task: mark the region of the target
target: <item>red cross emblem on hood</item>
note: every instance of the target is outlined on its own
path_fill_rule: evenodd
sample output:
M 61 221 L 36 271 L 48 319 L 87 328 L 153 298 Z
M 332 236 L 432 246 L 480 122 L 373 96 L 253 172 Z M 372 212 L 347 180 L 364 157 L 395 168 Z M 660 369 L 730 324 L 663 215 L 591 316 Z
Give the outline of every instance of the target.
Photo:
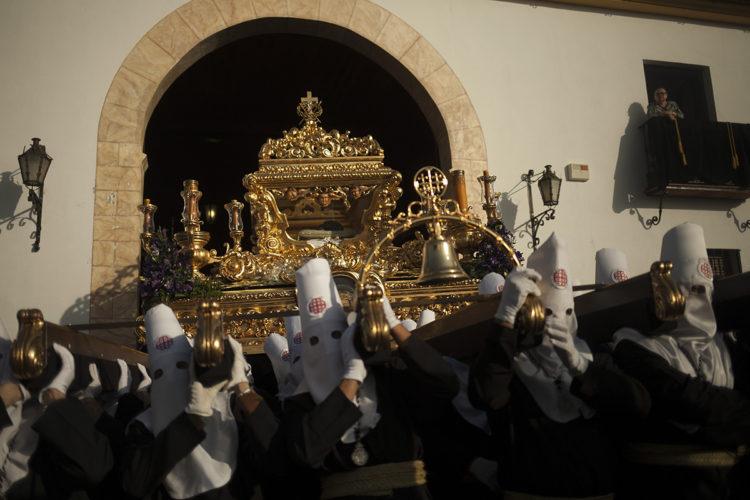
M 624 281 L 628 279 L 629 279 L 629 277 L 627 273 L 623 270 L 617 270 L 613 272 L 612 277 L 613 281 L 618 282 Z
M 708 261 L 704 260 L 699 264 L 699 271 L 706 279 L 711 280 L 713 279 L 713 274 L 712 269 Z
M 555 271 L 552 278 L 554 285 L 558 288 L 565 288 L 568 282 L 568 277 L 565 269 L 560 268 Z
M 315 297 L 310 300 L 308 304 L 308 311 L 314 315 L 318 315 L 322 313 L 326 310 L 327 306 L 325 300 L 321 297 Z
M 168 349 L 173 345 L 174 341 L 171 337 L 166 336 L 162 336 L 157 339 L 157 340 L 155 344 L 156 349 L 160 350 L 164 350 Z

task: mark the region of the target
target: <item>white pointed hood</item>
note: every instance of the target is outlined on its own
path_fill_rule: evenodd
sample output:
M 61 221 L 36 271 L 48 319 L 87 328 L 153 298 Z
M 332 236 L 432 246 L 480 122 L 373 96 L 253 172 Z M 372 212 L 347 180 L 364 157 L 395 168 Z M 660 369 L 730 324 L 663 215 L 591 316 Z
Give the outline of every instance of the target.
M 580 417 L 589 418 L 594 415 L 594 410 L 589 407 L 580 399 L 570 393 L 571 375 L 556 353 L 546 334 L 539 346 L 519 354 L 515 357 L 514 371 L 529 390 L 537 403 L 547 416 L 555 421 L 564 423 Z M 548 314 L 561 319 L 567 324 L 568 334 L 572 336 L 576 347 L 582 356 L 589 360 L 594 360 L 591 352 L 585 341 L 577 337 L 577 321 L 574 310 L 574 299 L 569 270 L 567 244 L 554 233 L 528 258 L 527 267 L 535 270 L 541 275 L 541 279 L 537 284 L 541 292 L 541 300 Z
M 478 293 L 482 295 L 489 294 L 496 294 L 503 291 L 505 279 L 500 273 L 490 272 L 482 278 L 478 286 Z
M 541 275 L 541 279 L 537 284 L 541 292 L 541 299 L 545 309 L 551 310 L 555 317 L 565 319 L 568 323 L 570 335 L 575 335 L 577 331 L 577 321 L 574 313 L 568 315 L 568 311 L 574 309 L 574 300 L 572 286 L 572 282 L 570 278 L 567 245 L 563 240 L 553 233 L 538 249 L 529 256 L 527 263 L 527 268 L 536 270 Z
M 408 318 L 402 321 L 401 320 L 401 325 L 408 331 L 410 332 L 417 328 L 417 323 L 412 319 Z
M 280 391 L 279 397 L 283 399 L 291 395 L 304 379 L 304 373 L 302 359 L 303 335 L 301 325 L 301 319 L 299 315 L 285 317 L 285 321 L 286 337 L 289 354 L 289 358 L 290 367 L 287 379 L 283 385 L 284 387 Z
M 343 363 L 341 355 L 340 339 L 347 326 L 346 315 L 327 260 L 319 258 L 310 260 L 296 271 L 297 296 L 302 332 L 302 362 L 304 377 L 307 387 L 316 403 L 323 401 L 340 382 L 343 371 Z
M 189 365 L 192 361 L 192 347 L 171 308 L 162 303 L 149 309 L 144 318 L 150 367 L 153 377 L 151 388 L 151 407 L 137 417 L 156 436 L 173 421 L 186 407 L 189 399 Z M 193 451 L 178 462 L 164 479 L 164 486 L 171 497 L 179 499 L 189 498 L 222 487 L 228 483 L 236 467 L 238 434 L 236 422 L 231 412 L 229 393 L 222 391 L 217 394 L 212 407 L 214 413 L 209 417 L 203 417 L 205 438 Z
M 421 311 L 419 318 L 417 322 L 417 328 L 421 327 L 429 323 L 433 322 L 436 318 L 435 312 L 429 309 L 425 309 Z
M 717 326 L 711 303 L 713 291 L 713 273 L 709 262 L 702 227 L 696 224 L 684 223 L 669 230 L 663 237 L 661 256 L 661 260 L 671 261 L 673 265 L 671 276 L 683 293 L 686 299 L 685 313 L 679 321 L 677 327 L 670 333 L 675 337 L 688 342 L 706 342 L 715 336 Z M 705 293 L 696 293 L 692 291 L 693 287 L 705 287 Z
M 164 304 L 158 304 L 147 311 L 144 318 L 150 371 L 154 376 L 152 381 L 151 394 L 153 418 L 153 430 L 156 435 L 162 430 L 184 410 L 188 401 L 188 390 L 189 379 L 188 364 L 191 360 L 192 348 L 172 309 Z
M 615 333 L 615 342 L 625 339 L 631 340 L 640 344 L 661 356 L 674 368 L 685 374 L 703 379 L 716 386 L 732 388 L 734 383 L 732 363 L 727 347 L 721 335 L 716 335 L 717 327 L 711 303 L 713 288 L 713 273 L 709 262 L 702 227 L 696 224 L 684 223 L 669 230 L 663 237 L 661 259 L 673 262 L 672 277 L 686 298 L 685 312 L 675 328 L 667 333 L 650 337 L 646 337 L 627 328 Z
M 602 248 L 596 252 L 596 273 L 595 282 L 598 284 L 606 284 L 617 283 L 629 279 L 630 275 L 626 256 L 622 251 L 612 248 Z
M 271 333 L 266 339 L 264 343 L 264 351 L 271 362 L 275 377 L 279 388 L 286 379 L 289 373 L 289 369 L 291 365 L 290 361 L 290 357 L 287 340 L 286 338 L 276 333 Z

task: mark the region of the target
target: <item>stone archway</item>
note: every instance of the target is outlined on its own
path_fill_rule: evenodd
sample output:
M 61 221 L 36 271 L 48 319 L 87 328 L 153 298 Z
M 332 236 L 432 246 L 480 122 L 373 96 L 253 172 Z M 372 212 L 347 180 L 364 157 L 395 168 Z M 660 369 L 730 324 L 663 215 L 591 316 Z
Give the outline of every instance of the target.
M 350 30 L 386 51 L 408 69 L 429 94 L 439 110 L 448 132 L 453 169 L 463 169 L 469 179 L 478 177 L 487 167 L 485 142 L 476 112 L 465 90 L 452 70 L 431 44 L 405 22 L 381 7 L 367 0 L 321 0 L 313 2 L 298 0 L 279 2 L 272 0 L 192 0 L 162 19 L 137 43 L 117 72 L 105 99 L 98 128 L 91 285 L 91 323 L 134 318 L 138 299 L 136 292 L 140 243 L 140 218 L 136 207 L 142 202 L 143 177 L 147 164 L 142 148 L 145 131 L 151 112 L 159 97 L 185 65 L 184 57 L 202 42 L 216 33 L 244 22 L 269 17 L 302 19 L 327 22 Z M 481 206 L 479 184 L 468 182 L 469 202 L 475 206 Z

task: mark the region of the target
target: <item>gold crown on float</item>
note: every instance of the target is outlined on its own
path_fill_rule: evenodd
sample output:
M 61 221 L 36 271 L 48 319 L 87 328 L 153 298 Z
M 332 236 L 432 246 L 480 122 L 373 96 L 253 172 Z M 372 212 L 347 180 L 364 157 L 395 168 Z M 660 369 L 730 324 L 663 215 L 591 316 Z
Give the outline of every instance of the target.
M 307 91 L 306 97 L 302 97 L 297 108 L 297 114 L 303 119 L 300 121 L 301 129 L 295 128 L 283 132 L 283 137 L 276 139 L 269 138 L 259 151 L 259 160 L 284 159 L 351 157 L 376 157 L 382 160 L 384 156 L 384 152 L 378 142 L 370 135 L 363 137 L 349 137 L 350 131 L 342 133 L 335 129 L 328 131 L 319 126 L 322 109 L 322 102 L 317 97 L 313 97 L 311 91 Z

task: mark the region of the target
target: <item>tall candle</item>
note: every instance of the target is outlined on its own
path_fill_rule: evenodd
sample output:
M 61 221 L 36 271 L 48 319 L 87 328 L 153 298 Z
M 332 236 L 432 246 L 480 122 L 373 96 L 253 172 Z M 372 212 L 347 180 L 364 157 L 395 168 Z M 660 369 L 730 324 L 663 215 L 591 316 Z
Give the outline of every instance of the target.
M 451 170 L 451 174 L 453 179 L 453 190 L 460 209 L 463 212 L 468 209 L 468 205 L 465 178 L 465 174 L 463 170 Z

